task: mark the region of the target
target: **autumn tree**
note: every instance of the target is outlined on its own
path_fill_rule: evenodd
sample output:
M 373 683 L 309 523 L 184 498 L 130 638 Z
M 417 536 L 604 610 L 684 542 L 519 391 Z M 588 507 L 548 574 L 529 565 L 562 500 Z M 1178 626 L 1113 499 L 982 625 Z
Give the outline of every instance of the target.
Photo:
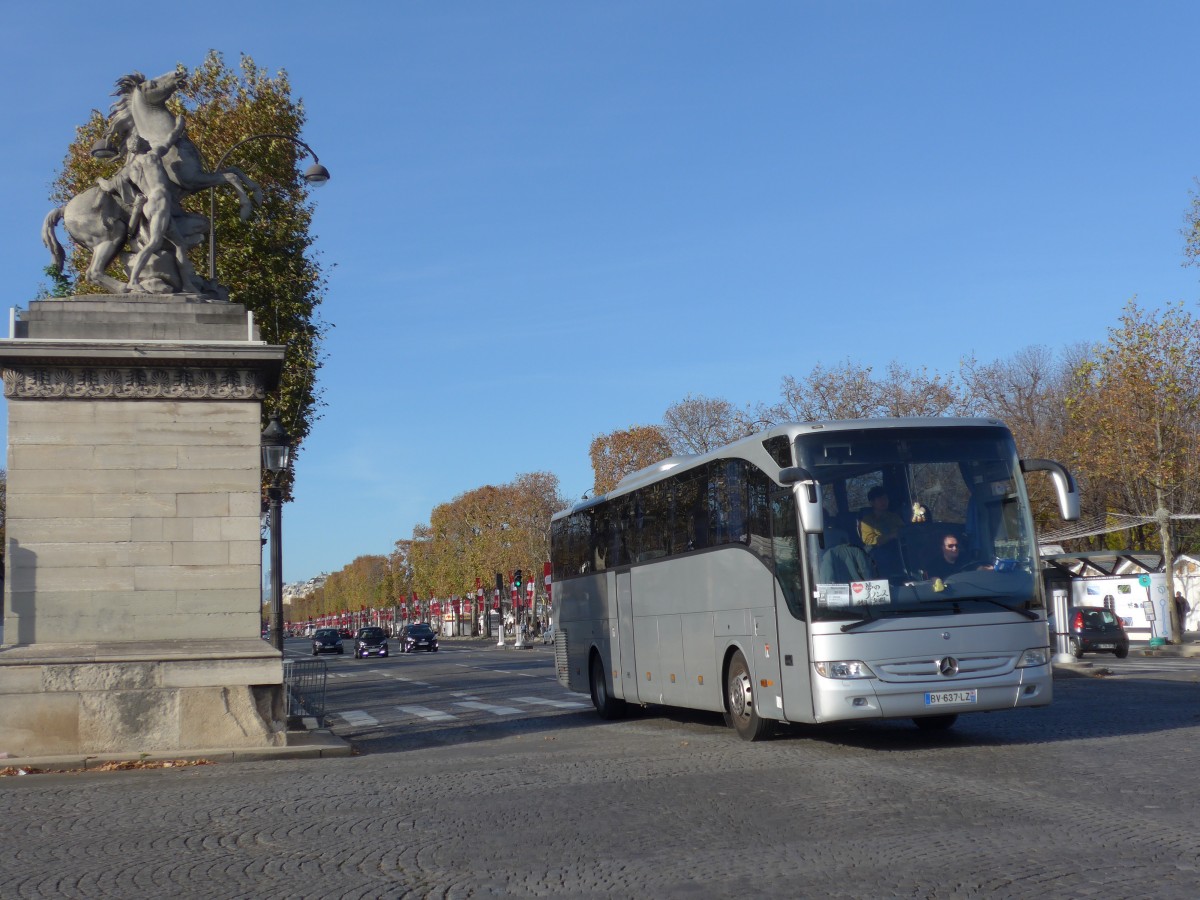
M 490 585 L 490 576 L 496 572 L 526 571 L 536 585 L 544 563 L 549 560 L 549 529 L 551 516 L 566 504 L 560 494 L 557 476 L 543 472 L 520 475 L 509 484 L 476 488 L 434 508 L 428 525 L 416 526 L 408 550 L 413 584 L 422 596 L 450 597 L 467 595 L 474 591 L 475 579 Z
M 660 427 L 652 426 L 635 426 L 625 429 L 621 429 L 593 438 L 589 451 L 594 474 L 594 490 L 596 494 L 608 493 L 626 475 L 662 460 L 672 455 L 672 446 Z
M 740 410 L 727 400 L 689 394 L 682 400 L 671 405 L 664 414 L 660 431 L 676 455 L 704 453 L 754 433 L 757 424 L 751 414 Z
M 1190 206 L 1185 218 L 1185 226 L 1182 232 L 1185 240 L 1184 252 L 1185 258 L 1184 265 L 1200 265 L 1200 190 L 1193 190 L 1190 194 Z M 1195 181 L 1200 187 L 1200 178 Z
M 280 387 L 264 404 L 264 425 L 275 412 L 299 449 L 319 415 L 321 400 L 317 376 L 322 363 L 322 342 L 328 326 L 318 316 L 326 281 L 313 249 L 311 230 L 313 210 L 298 164 L 302 150 L 288 138 L 263 138 L 241 146 L 227 162 L 244 170 L 264 191 L 263 201 L 246 223 L 239 219 L 237 197 L 224 189 L 216 190 L 217 280 L 228 288 L 231 300 L 244 304 L 253 314 L 265 341 L 287 348 Z M 199 149 L 206 166 L 210 171 L 227 150 L 251 135 L 278 134 L 299 138 L 307 116 L 301 101 L 292 98 L 290 82 L 285 71 L 270 74 L 243 55 L 237 72 L 226 65 L 221 54 L 211 50 L 168 104 L 172 111 L 185 117 L 188 136 Z M 60 205 L 118 170 L 120 161 L 102 162 L 89 155 L 93 143 L 103 136 L 107 126 L 104 116 L 95 110 L 87 121 L 79 126 L 51 190 L 53 202 Z M 71 246 L 64 279 L 56 279 L 48 293 L 58 296 L 96 292 L 101 289 L 80 279 L 91 256 L 85 247 Z M 205 191 L 183 199 L 188 211 L 209 216 L 209 193 Z M 208 269 L 206 243 L 192 250 L 192 263 L 201 273 Z M 125 280 L 118 262 L 110 274 Z
M 388 569 L 388 558 L 380 555 L 364 555 L 358 557 L 340 570 L 329 575 L 326 579 L 322 592 L 322 613 L 334 613 L 342 610 L 359 611 L 363 609 L 376 609 L 392 603 L 385 589 L 385 579 Z
M 1073 458 L 1071 420 L 1066 411 L 1068 399 L 1074 391 L 1078 375 L 1090 358 L 1091 349 L 1084 345 L 1076 345 L 1057 352 L 1043 346 L 1026 347 L 1005 358 L 983 363 L 971 355 L 960 361 L 960 372 L 964 410 L 967 414 L 1000 419 L 1008 426 L 1022 455 L 1028 457 L 1042 457 L 1068 461 Z M 1028 479 L 1031 504 L 1040 527 L 1047 527 L 1060 521 L 1057 503 L 1050 481 L 1044 478 Z M 1083 492 L 1082 501 L 1085 513 L 1094 515 L 1103 510 L 1102 480 Z
M 889 363 L 883 376 L 876 376 L 874 368 L 850 359 L 836 365 L 816 364 L 808 374 L 798 379 L 789 375 L 782 379 L 780 401 L 772 406 L 760 408 L 760 416 L 769 422 L 916 416 L 942 416 L 958 412 L 962 403 L 961 394 L 951 377 L 929 372 L 925 367 L 909 368 L 895 361 Z
M 1196 512 L 1200 502 L 1200 324 L 1178 304 L 1157 312 L 1143 309 L 1133 300 L 1125 308 L 1116 327 L 1110 329 L 1107 341 L 1080 370 L 1080 379 L 1067 404 L 1076 434 L 1075 456 L 1079 470 L 1095 481 L 1104 480 L 1112 487 L 1107 500 L 1121 513 L 1156 518 L 1166 571 L 1168 596 L 1174 596 L 1173 553 L 1170 515 Z M 1178 640 L 1180 628 L 1174 605 L 1170 603 L 1171 637 Z
M 400 539 L 395 542 L 393 550 L 388 557 L 388 574 L 386 588 L 391 603 L 398 603 L 407 599 L 412 593 L 414 580 L 413 576 L 412 541 L 407 539 Z

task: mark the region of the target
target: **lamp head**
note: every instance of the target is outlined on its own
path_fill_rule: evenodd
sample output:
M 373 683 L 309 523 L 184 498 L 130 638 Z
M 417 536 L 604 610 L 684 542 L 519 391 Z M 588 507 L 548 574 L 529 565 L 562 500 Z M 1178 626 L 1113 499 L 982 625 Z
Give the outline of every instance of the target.
M 315 163 L 307 168 L 303 176 L 306 181 L 310 184 L 316 186 L 322 185 L 329 180 L 330 174 L 326 167 L 319 163 Z
M 119 154 L 117 149 L 106 136 L 95 141 L 90 150 L 90 155 L 95 159 L 105 161 L 115 159 Z
M 261 438 L 261 447 L 263 464 L 266 469 L 276 475 L 282 472 L 287 468 L 291 447 L 291 439 L 281 425 L 276 415 L 272 415 L 269 423 L 262 433 Z

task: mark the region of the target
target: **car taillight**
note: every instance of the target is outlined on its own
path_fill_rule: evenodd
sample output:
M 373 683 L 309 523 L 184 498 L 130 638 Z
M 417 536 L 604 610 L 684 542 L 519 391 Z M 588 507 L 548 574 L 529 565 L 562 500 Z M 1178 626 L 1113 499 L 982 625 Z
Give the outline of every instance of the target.
M 1083 626 L 1083 616 L 1081 611 L 1077 611 L 1074 616 L 1072 622 L 1072 629 L 1082 630 Z

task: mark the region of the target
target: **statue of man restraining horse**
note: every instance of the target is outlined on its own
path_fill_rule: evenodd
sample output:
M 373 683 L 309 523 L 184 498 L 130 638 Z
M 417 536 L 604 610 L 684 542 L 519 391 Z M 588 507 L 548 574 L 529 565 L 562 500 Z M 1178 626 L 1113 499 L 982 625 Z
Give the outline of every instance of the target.
M 199 294 L 211 299 L 226 299 L 224 288 L 196 274 L 186 253 L 206 239 L 209 226 L 207 217 L 186 211 L 180 203 L 185 196 L 207 188 L 230 186 L 239 196 L 241 218 L 245 220 L 262 197 L 260 187 L 234 166 L 206 172 L 197 149 L 187 136 L 183 121 L 167 109 L 166 100 L 186 84 L 187 72 L 182 67 L 151 80 L 136 71 L 117 80 L 106 138 L 125 150 L 125 164 L 113 178 L 105 178 L 48 214 L 43 224 L 43 240 L 50 251 L 57 271 L 61 272 L 65 257 L 54 228 L 61 221 L 73 240 L 93 253 L 83 278 L 114 293 Z M 106 273 L 111 263 L 121 254 L 130 278 L 124 284 Z

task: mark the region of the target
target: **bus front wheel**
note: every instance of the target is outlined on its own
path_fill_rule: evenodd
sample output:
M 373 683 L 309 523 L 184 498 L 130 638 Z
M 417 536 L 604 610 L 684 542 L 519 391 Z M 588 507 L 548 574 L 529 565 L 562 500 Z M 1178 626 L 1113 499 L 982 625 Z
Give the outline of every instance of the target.
M 609 693 L 605 671 L 598 653 L 592 653 L 589 669 L 590 677 L 590 691 L 593 704 L 597 712 L 603 719 L 610 720 L 621 718 L 626 712 L 626 701 L 614 697 Z
M 742 739 L 749 741 L 756 741 L 768 738 L 773 731 L 774 721 L 758 716 L 754 688 L 747 664 L 741 652 L 737 652 L 731 660 L 726 677 L 726 705 L 725 720 L 727 724 L 734 728 Z

